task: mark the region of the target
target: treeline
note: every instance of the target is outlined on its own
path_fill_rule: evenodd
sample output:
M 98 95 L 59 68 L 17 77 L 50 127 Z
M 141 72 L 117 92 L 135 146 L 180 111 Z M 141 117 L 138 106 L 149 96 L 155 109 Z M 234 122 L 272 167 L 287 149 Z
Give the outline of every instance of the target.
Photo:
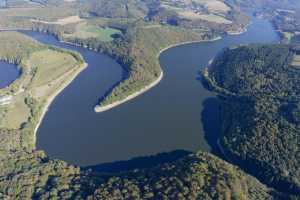
M 219 56 L 214 62 L 204 78 L 210 89 L 217 91 L 222 101 L 221 107 L 222 123 L 222 135 L 220 143 L 227 155 L 235 162 L 252 174 L 260 178 L 261 181 L 283 192 L 298 195 L 300 194 L 300 167 L 300 153 L 299 149 L 300 145 L 299 103 L 300 97 L 300 71 L 290 66 L 295 50 L 294 46 L 286 45 L 250 45 L 227 50 Z

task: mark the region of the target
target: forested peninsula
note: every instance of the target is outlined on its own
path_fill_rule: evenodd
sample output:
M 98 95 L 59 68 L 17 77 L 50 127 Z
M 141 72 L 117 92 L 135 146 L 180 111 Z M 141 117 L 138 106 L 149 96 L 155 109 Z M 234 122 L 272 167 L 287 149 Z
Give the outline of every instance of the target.
M 298 65 L 296 62 L 299 52 L 298 46 L 292 45 L 249 45 L 227 49 L 215 59 L 211 66 L 203 72 L 203 81 L 206 87 L 218 93 L 221 103 L 222 127 L 221 131 L 220 146 L 229 159 L 260 179 L 263 182 L 281 191 L 288 191 L 294 194 L 300 194 L 299 176 L 300 154 L 299 150 L 300 144 L 299 120 L 300 80 L 300 73 Z

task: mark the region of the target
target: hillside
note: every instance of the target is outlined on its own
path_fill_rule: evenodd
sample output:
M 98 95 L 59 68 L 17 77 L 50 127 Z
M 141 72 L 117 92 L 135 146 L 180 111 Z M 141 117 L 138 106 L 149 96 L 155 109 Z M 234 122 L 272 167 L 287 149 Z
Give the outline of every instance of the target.
M 93 195 L 94 198 L 99 199 L 147 199 L 232 199 L 247 200 L 254 199 L 273 199 L 270 191 L 254 179 L 248 176 L 235 167 L 217 158 L 206 153 L 196 153 L 198 154 L 188 156 L 171 163 L 162 165 L 151 169 L 131 172 L 110 178 L 97 189 Z
M 299 152 L 300 140 L 299 124 L 300 74 L 298 66 L 293 65 L 297 56 L 297 48 L 287 45 L 252 45 L 229 49 L 219 55 L 207 72 L 205 78 L 205 84 L 220 95 L 221 102 L 222 126 L 220 143 L 227 155 L 234 163 L 238 164 L 265 183 L 274 187 L 281 191 L 290 192 L 296 194 L 300 194 L 300 172 L 299 168 L 300 162 Z
M 203 0 L 190 1 L 184 0 L 168 0 L 158 1 L 148 0 L 110 1 L 102 0 L 98 1 L 94 0 L 89 0 L 83 4 L 87 8 L 85 11 L 100 17 L 117 18 L 131 18 L 144 19 L 147 21 L 154 21 L 163 24 L 184 27 L 190 29 L 207 29 L 212 28 L 219 31 L 232 31 L 243 27 L 249 22 L 248 18 L 237 9 L 226 3 L 226 1 L 220 0 L 209 0 L 211 1 Z
M 61 161 L 50 159 L 41 152 L 16 152 L 8 155 L 4 159 L 0 158 L 0 198 L 23 199 L 100 199 L 172 199 L 204 199 L 208 200 L 217 199 L 235 199 L 242 200 L 275 199 L 267 188 L 252 177 L 247 175 L 237 168 L 213 156 L 203 153 L 188 156 L 177 161 L 159 166 L 152 169 L 138 170 L 120 174 L 110 175 L 101 174 L 90 171 L 81 170 L 77 167 L 71 166 Z

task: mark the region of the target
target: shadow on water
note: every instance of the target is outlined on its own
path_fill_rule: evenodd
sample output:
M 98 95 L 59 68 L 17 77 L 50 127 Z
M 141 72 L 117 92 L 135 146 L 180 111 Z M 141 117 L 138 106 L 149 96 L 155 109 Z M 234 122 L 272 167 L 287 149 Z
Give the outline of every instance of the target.
M 115 173 L 132 170 L 137 169 L 144 169 L 153 167 L 166 163 L 173 162 L 181 158 L 190 154 L 191 154 L 191 152 L 183 150 L 177 150 L 170 152 L 166 153 L 162 153 L 155 155 L 151 156 L 139 157 L 126 161 L 118 161 L 111 163 L 106 163 L 98 165 L 90 166 L 84 168 L 87 169 L 91 169 L 98 172 L 107 173 Z
M 94 171 L 104 173 L 116 173 L 138 169 L 144 169 L 154 167 L 166 163 L 173 162 L 181 158 L 190 154 L 191 152 L 183 150 L 176 150 L 171 152 L 165 153 L 161 153 L 156 155 L 141 157 L 134 158 L 130 160 L 126 161 L 119 161 L 84 167 L 86 169 L 91 169 Z M 221 127 L 219 102 L 216 97 L 209 97 L 203 101 L 202 105 L 203 109 L 201 113 L 201 121 L 202 123 L 206 141 L 207 141 L 211 148 L 211 153 L 220 157 L 223 157 L 218 147 L 218 141 L 220 134 Z M 196 79 L 203 85 L 200 72 L 199 75 Z M 125 78 L 128 74 L 127 73 L 123 75 Z M 105 97 L 104 95 L 101 100 Z
M 206 140 L 211 149 L 211 153 L 219 157 L 224 158 L 222 153 L 219 148 L 218 143 L 219 138 L 220 140 L 221 128 L 221 124 L 220 107 L 220 103 L 217 97 L 216 96 L 212 96 L 207 98 L 202 102 L 201 121 L 203 128 L 205 140 Z M 200 71 L 197 78 L 196 78 L 202 85 L 206 90 L 209 90 L 209 87 L 205 81 L 203 81 L 202 76 Z
M 222 153 L 220 151 L 217 143 L 220 136 L 221 129 L 220 112 L 220 107 L 219 100 L 215 97 L 212 97 L 205 99 L 202 105 L 203 109 L 201 113 L 201 121 L 203 125 L 204 135 L 206 140 L 210 146 L 211 148 L 211 153 L 212 153 L 220 157 L 222 157 Z

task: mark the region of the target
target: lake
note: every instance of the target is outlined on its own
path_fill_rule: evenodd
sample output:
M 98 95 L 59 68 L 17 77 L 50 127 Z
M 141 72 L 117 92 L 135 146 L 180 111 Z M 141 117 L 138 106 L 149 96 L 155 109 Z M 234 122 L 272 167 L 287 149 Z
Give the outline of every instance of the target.
M 3 61 L 0 61 L 0 88 L 4 88 L 8 86 L 15 80 L 19 77 L 20 73 L 20 72 L 17 66 Z
M 69 163 L 82 166 L 86 166 L 131 159 L 136 157 L 153 155 L 159 153 L 177 150 L 195 151 L 202 150 L 217 153 L 216 142 L 219 131 L 218 103 L 214 96 L 214 94 L 204 89 L 201 83 L 199 73 L 217 53 L 227 46 L 242 44 L 263 42 L 264 43 L 279 42 L 279 37 L 271 24 L 266 20 L 254 18 L 246 33 L 234 36 L 224 36 L 222 40 L 189 44 L 173 47 L 163 52 L 160 57 L 161 66 L 164 72 L 164 78 L 157 86 L 136 98 L 111 110 L 98 114 L 94 112 L 94 107 L 100 98 L 117 83 L 125 77 L 126 73 L 119 64 L 107 56 L 89 50 L 58 42 L 54 37 L 45 34 L 34 32 L 26 32 L 32 37 L 41 42 L 77 51 L 82 54 L 89 66 L 54 100 L 43 120 L 37 134 L 37 148 L 45 151 L 50 157 L 61 159 Z

